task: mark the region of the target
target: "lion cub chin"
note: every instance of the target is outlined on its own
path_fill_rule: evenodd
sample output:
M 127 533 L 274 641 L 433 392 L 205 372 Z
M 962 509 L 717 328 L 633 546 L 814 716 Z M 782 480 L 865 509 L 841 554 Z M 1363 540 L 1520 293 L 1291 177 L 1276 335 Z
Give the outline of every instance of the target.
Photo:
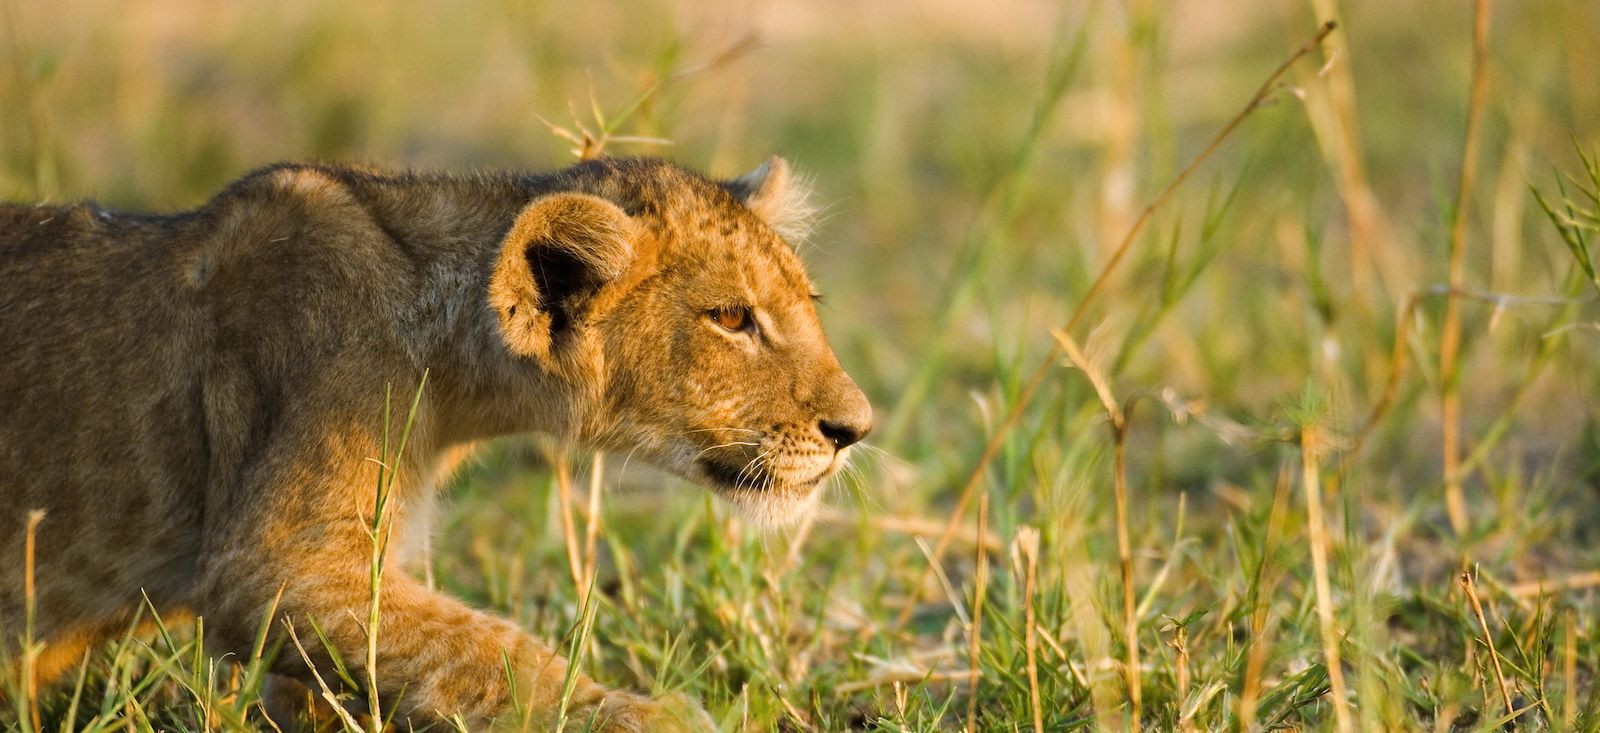
M 775 530 L 793 526 L 814 515 L 821 502 L 822 491 L 819 489 L 794 493 L 788 493 L 765 497 L 757 495 L 735 494 L 724 495 L 725 500 L 733 506 L 741 517 L 758 527 L 769 530 Z
M 46 681 L 75 666 L 89 647 L 122 632 L 147 599 L 158 613 L 203 615 L 211 653 L 247 658 L 264 620 L 272 634 L 327 641 L 357 680 L 366 680 L 368 577 L 377 486 L 384 486 L 380 532 L 391 541 L 381 592 L 375 690 L 342 690 L 363 701 L 374 691 L 386 717 L 420 726 L 458 717 L 475 726 L 518 709 L 536 727 L 553 725 L 565 694 L 569 719 L 607 731 L 710 731 L 711 720 L 696 702 L 675 695 L 658 700 L 604 688 L 581 674 L 566 690 L 568 662 L 513 623 L 469 607 L 412 577 L 439 484 L 476 443 L 499 435 L 537 432 L 592 449 L 628 451 L 711 489 L 763 524 L 781 524 L 812 510 L 826 481 L 871 428 L 872 408 L 835 358 L 817 319 L 814 290 L 791 243 L 803 236 L 809 206 L 784 161 L 775 157 L 747 176 L 717 181 L 657 159 L 601 159 L 549 174 L 398 174 L 364 167 L 284 164 L 253 172 L 193 211 L 167 215 L 123 214 L 87 203 L 65 207 L 0 205 L 0 405 L 0 540 L 20 549 L 30 509 L 46 512 L 37 530 L 37 673 Z M 337 678 L 325 644 L 305 643 L 306 653 L 278 653 L 273 672 L 304 682 Z M 25 613 L 19 564 L 0 562 L 0 625 L 10 641 Z M 405 452 L 398 452 L 399 420 L 411 413 Z

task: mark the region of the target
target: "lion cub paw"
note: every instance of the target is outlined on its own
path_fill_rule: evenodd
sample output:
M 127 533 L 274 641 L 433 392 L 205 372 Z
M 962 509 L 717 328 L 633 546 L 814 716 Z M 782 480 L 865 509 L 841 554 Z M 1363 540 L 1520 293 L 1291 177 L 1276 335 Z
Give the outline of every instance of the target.
M 623 692 L 613 692 L 606 695 L 593 716 L 594 730 L 604 733 L 715 733 L 719 728 L 698 702 L 683 694 L 673 694 L 654 699 Z M 585 730 L 591 718 L 585 715 L 567 726 L 569 730 Z

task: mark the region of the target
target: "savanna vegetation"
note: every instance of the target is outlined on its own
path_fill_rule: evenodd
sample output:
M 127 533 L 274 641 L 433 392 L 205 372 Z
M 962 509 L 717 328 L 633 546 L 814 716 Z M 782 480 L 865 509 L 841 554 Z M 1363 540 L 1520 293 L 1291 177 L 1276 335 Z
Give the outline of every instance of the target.
M 1594 270 L 1600 213 L 1600 6 L 1588 0 L 1533 2 L 1027 2 L 586 3 L 4 2 L 0 11 L 0 194 L 13 201 L 81 199 L 142 211 L 188 208 L 254 166 L 285 159 L 354 160 L 428 168 L 552 168 L 590 154 L 661 154 L 717 175 L 734 175 L 779 151 L 812 177 L 826 210 L 803 252 L 825 296 L 821 313 L 842 360 L 876 404 L 878 428 L 814 519 L 777 532 L 754 529 L 702 491 L 615 455 L 587 455 L 528 438 L 501 443 L 458 478 L 432 548 L 429 581 L 553 638 L 606 684 L 700 697 L 725 731 L 1400 730 L 1592 730 L 1600 725 L 1600 280 Z M 206 658 L 203 623 L 184 622 L 95 652 L 67 687 L 31 694 L 13 671 L 3 725 L 21 730 L 238 730 L 259 727 L 260 660 Z

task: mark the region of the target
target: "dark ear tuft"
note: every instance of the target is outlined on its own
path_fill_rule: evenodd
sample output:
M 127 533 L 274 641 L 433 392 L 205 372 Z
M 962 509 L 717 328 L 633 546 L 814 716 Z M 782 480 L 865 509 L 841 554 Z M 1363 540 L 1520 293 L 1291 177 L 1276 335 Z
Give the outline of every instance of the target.
M 615 204 L 594 196 L 566 193 L 543 197 L 528 204 L 518 216 L 502 244 L 490 279 L 489 301 L 498 316 L 502 337 L 512 350 L 525 356 L 544 357 L 579 316 L 585 303 L 597 290 L 625 273 L 633 258 L 633 224 Z

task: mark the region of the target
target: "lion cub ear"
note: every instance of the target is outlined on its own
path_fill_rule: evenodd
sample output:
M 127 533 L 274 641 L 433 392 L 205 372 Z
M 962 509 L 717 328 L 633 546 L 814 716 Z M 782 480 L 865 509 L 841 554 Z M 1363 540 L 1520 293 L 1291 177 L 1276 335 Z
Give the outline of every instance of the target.
M 584 306 L 596 292 L 625 273 L 633 260 L 633 223 L 619 207 L 603 199 L 585 194 L 563 193 L 538 198 L 524 207 L 501 244 L 489 284 L 489 303 L 497 315 L 502 336 L 511 350 L 525 356 L 545 358 L 571 325 L 584 317 Z
M 811 188 L 808 182 L 794 173 L 784 157 L 773 155 L 753 171 L 725 183 L 724 186 L 782 237 L 797 244 L 809 235 L 817 211 L 811 200 Z

